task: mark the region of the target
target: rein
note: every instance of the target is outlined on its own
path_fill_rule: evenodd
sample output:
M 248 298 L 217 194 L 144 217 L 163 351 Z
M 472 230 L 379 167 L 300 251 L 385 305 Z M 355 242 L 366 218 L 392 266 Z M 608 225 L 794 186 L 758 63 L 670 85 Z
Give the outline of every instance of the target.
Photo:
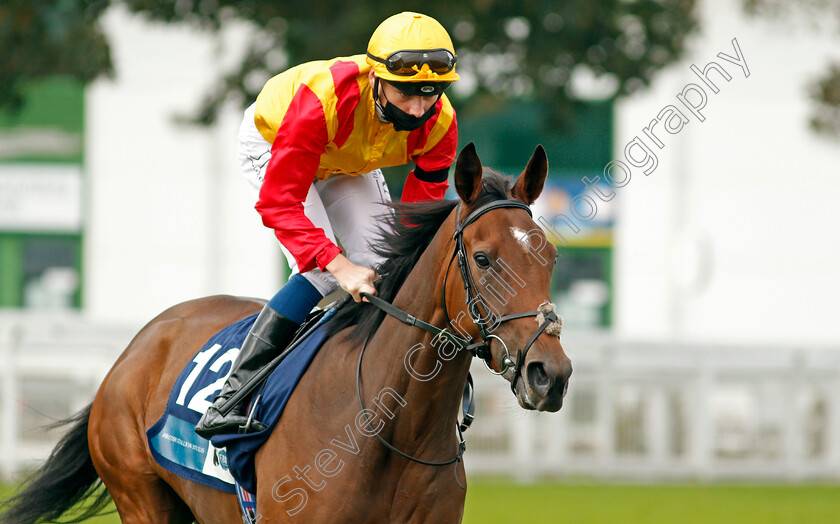
M 468 262 L 468 256 L 463 239 L 463 230 L 487 212 L 501 208 L 516 208 L 525 210 L 532 216 L 529 206 L 523 202 L 507 199 L 488 203 L 473 210 L 464 220 L 460 222 L 461 206 L 459 202 L 457 212 L 458 220 L 453 237 L 455 241 L 455 248 L 444 276 L 442 300 L 447 326 L 442 329 L 417 318 L 392 304 L 368 293 L 361 293 L 370 303 L 387 314 L 408 325 L 422 329 L 434 335 L 432 342 L 446 340 L 452 342 L 461 350 L 467 350 L 475 357 L 480 358 L 492 374 L 501 375 L 513 368 L 514 374 L 511 380 L 511 389 L 516 394 L 515 387 L 529 349 L 541 334 L 554 323 L 559 322 L 559 318 L 545 302 L 538 310 L 507 315 L 497 318 L 488 331 L 483 319 L 490 318 L 479 315 L 478 304 L 487 312 L 491 311 L 477 290 Z M 480 341 L 467 340 L 454 334 L 451 319 L 446 308 L 446 282 L 452 262 L 457 258 L 464 286 L 468 311 L 479 330 Z M 544 319 L 541 325 L 528 341 L 524 349 L 518 352 L 516 363 L 512 360 L 508 348 L 501 338 L 492 334 L 493 330 L 504 322 L 516 319 L 540 316 Z M 463 400 L 463 422 L 456 425 L 460 441 L 456 456 L 448 461 L 436 462 L 425 461 L 409 455 L 394 447 L 376 432 L 375 436 L 386 448 L 411 461 L 430 466 L 443 466 L 459 462 L 466 448 L 463 432 L 467 430 L 474 418 L 473 378 L 468 374 Z M 356 383 L 357 398 L 367 427 L 374 430 L 365 411 L 361 394 L 361 377 L 362 361 L 369 340 L 369 336 L 363 344 L 358 361 Z M 490 345 L 493 338 L 503 345 L 505 351 L 501 371 L 495 372 L 490 365 L 492 358 Z M 457 477 L 456 469 L 456 481 L 463 488 Z

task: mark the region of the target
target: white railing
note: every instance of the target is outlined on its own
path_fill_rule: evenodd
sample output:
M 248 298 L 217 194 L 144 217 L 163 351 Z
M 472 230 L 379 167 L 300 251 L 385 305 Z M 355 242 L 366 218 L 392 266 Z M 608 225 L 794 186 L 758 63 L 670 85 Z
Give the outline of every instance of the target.
M 44 460 L 62 435 L 58 430 L 45 430 L 46 425 L 66 418 L 85 407 L 93 398 L 101 381 L 136 332 L 137 328 L 93 322 L 73 313 L 43 314 L 3 312 L 0 316 L 0 446 L 0 471 L 5 479 Z
M 477 421 L 468 433 L 467 470 L 473 473 L 508 474 L 525 481 L 542 477 L 581 476 L 603 479 L 663 480 L 671 479 L 694 480 L 736 479 L 789 480 L 840 479 L 840 348 L 807 349 L 708 345 L 655 342 L 621 342 L 605 334 L 564 334 L 564 344 L 572 358 L 574 370 L 563 409 L 555 414 L 524 412 L 517 405 L 507 384 L 474 365 L 478 403 Z
M 466 467 L 471 474 L 505 474 L 526 481 L 547 477 L 580 476 L 602 479 L 662 480 L 768 479 L 793 481 L 819 479 L 840 479 L 840 348 L 779 348 L 620 341 L 606 334 L 572 333 L 563 337 L 575 367 L 564 408 L 557 414 L 525 412 L 518 406 L 506 382 L 487 373 L 477 361 L 473 367 L 477 396 L 477 418 L 467 435 Z M 45 424 L 70 416 L 91 401 L 98 385 L 138 328 L 93 323 L 77 316 L 43 316 L 1 314 L 0 321 L 0 470 L 7 478 L 45 458 L 61 434 L 42 430 Z

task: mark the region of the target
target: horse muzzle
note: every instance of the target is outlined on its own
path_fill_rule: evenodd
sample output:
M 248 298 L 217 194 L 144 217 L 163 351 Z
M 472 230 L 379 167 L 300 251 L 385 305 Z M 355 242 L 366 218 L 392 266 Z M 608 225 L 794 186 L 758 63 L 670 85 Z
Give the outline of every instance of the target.
M 564 397 L 568 389 L 569 381 L 572 371 L 571 361 L 563 352 L 561 346 L 559 355 L 553 354 L 548 358 L 541 358 L 540 354 L 545 351 L 536 352 L 522 364 L 524 368 L 510 379 L 517 381 L 511 386 L 521 406 L 526 409 L 551 412 L 557 412 L 562 406 Z

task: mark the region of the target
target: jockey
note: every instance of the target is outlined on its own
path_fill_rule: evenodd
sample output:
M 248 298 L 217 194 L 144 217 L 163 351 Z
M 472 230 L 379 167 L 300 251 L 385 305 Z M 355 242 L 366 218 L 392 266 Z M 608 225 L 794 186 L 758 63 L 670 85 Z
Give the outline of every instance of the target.
M 236 432 L 247 423 L 245 402 L 231 409 L 228 399 L 253 375 L 286 347 L 305 317 L 320 300 L 339 286 L 360 302 L 362 292 L 376 294 L 374 268 L 382 261 L 370 251 L 369 240 L 377 233 L 377 216 L 391 199 L 380 168 L 413 162 L 415 166 L 405 183 L 401 199 L 405 202 L 442 199 L 448 186 L 448 169 L 455 160 L 457 141 L 456 115 L 444 92 L 456 79 L 454 47 L 445 29 L 434 19 L 418 13 L 404 12 L 385 19 L 373 33 L 366 54 L 305 63 L 271 78 L 246 112 L 238 135 L 240 160 L 245 176 L 259 195 L 255 206 L 265 226 L 274 229 L 293 274 L 263 309 L 244 342 L 223 389 L 196 426 L 196 432 L 206 439 L 217 433 Z M 253 419 L 246 431 L 261 431 L 265 425 Z

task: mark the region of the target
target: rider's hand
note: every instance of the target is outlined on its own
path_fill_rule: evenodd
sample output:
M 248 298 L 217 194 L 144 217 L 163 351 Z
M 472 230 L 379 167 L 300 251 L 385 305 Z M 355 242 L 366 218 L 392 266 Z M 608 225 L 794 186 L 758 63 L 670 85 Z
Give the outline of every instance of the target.
M 342 254 L 338 254 L 326 267 L 327 271 L 333 275 L 339 283 L 340 287 L 352 295 L 353 299 L 358 303 L 362 300 L 361 293 L 364 292 L 373 295 L 377 294 L 373 283 L 378 279 L 378 276 L 372 269 L 356 265 L 351 262 Z

